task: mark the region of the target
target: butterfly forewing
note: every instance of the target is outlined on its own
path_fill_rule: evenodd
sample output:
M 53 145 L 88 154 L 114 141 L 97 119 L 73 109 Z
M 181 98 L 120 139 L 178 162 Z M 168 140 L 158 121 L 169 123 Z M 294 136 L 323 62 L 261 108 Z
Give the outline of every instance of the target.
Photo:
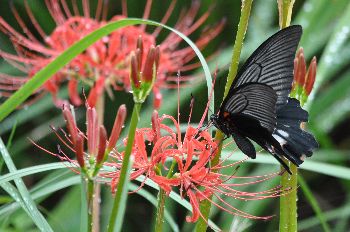
M 265 84 L 273 88 L 277 95 L 277 108 L 287 103 L 289 92 L 290 94 L 293 78 L 293 61 L 295 56 L 295 52 L 299 42 L 302 32 L 302 27 L 297 25 L 295 26 L 291 26 L 280 31 L 273 35 L 262 44 L 256 50 L 248 59 L 239 72 L 234 82 L 231 87 L 230 92 L 228 96 L 234 92 L 236 88 L 247 83 L 260 83 Z
M 223 112 L 227 112 L 231 115 L 239 114 L 243 116 L 248 116 L 253 118 L 259 121 L 260 125 L 267 129 L 268 131 L 272 132 L 276 125 L 276 104 L 277 96 L 274 90 L 270 87 L 264 84 L 254 83 L 243 85 L 235 89 L 231 98 L 227 98 L 223 103 Z

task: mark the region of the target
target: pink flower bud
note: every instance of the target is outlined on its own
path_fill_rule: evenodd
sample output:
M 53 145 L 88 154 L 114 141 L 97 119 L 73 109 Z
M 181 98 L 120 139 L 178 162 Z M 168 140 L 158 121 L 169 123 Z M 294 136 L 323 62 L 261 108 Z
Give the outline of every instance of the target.
M 83 168 L 85 167 L 84 152 L 84 137 L 83 135 L 79 133 L 77 136 L 76 142 L 74 147 L 76 156 L 77 157 L 77 161 L 81 168 Z
M 152 129 L 154 134 L 154 138 L 153 142 L 156 143 L 159 139 L 161 137 L 160 130 L 160 125 L 158 111 L 154 110 L 151 118 L 152 124 Z
M 142 77 L 142 81 L 148 82 L 152 82 L 153 78 L 153 66 L 155 62 L 155 49 L 152 45 L 147 55 L 147 57 L 143 68 Z
M 66 105 L 64 105 L 63 110 L 63 115 L 66 121 L 67 128 L 72 140 L 72 143 L 75 144 L 77 139 L 77 127 L 73 116 L 71 112 Z
M 89 154 L 92 155 L 92 156 L 97 154 L 98 143 L 99 133 L 98 121 L 97 114 L 95 108 L 88 107 L 87 112 L 87 116 L 86 114 L 87 120 L 87 132 L 88 148 Z
M 306 79 L 304 87 L 307 94 L 308 96 L 311 92 L 315 81 L 316 76 L 317 62 L 316 57 L 313 57 L 313 58 L 310 64 L 306 77 Z
M 121 130 L 123 126 L 126 116 L 127 112 L 126 107 L 124 104 L 119 107 L 117 114 L 109 140 L 107 148 L 107 151 L 111 151 L 115 146 L 117 142 L 120 135 Z
M 135 55 L 135 53 L 134 52 L 131 56 L 131 68 L 130 77 L 132 78 L 130 78 L 135 87 L 138 88 L 140 87 L 139 74 L 138 68 L 139 64 L 138 66 L 138 61 Z
M 142 36 L 140 34 L 137 41 L 137 48 L 140 52 L 140 56 L 141 60 L 140 59 L 140 64 L 142 63 L 143 51 L 144 51 L 143 44 Z
M 102 124 L 99 128 L 99 141 L 98 152 L 96 160 L 97 164 L 99 164 L 104 161 L 105 158 L 104 157 L 106 149 L 107 137 L 107 133 L 105 128 Z

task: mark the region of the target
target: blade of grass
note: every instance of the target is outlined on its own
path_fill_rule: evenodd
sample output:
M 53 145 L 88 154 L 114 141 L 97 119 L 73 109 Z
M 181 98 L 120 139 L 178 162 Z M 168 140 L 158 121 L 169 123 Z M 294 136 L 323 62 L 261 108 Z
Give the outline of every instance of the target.
M 318 203 L 311 190 L 308 186 L 306 182 L 299 172 L 298 179 L 298 181 L 305 196 L 309 202 L 321 224 L 325 232 L 329 232 L 331 231 L 330 228 L 325 219 L 321 208 Z
M 16 130 L 17 125 L 17 121 L 16 121 L 12 128 L 10 135 L 7 142 L 6 147 L 7 150 L 11 147 L 13 138 Z M 2 158 L 0 161 L 0 174 L 2 171 L 2 169 L 4 161 Z
M 323 83 L 329 80 L 330 76 L 327 75 L 327 68 L 335 64 L 337 61 L 339 52 L 343 47 L 345 43 L 349 37 L 350 29 L 348 22 L 350 21 L 350 4 L 349 2 L 343 14 L 340 18 L 336 25 L 333 33 L 327 44 L 317 68 L 317 77 L 315 82 L 314 89 L 308 98 L 310 103 L 314 99 L 316 94 Z M 309 102 L 307 106 L 310 104 Z
M 324 212 L 324 216 L 326 221 L 329 221 L 342 218 L 345 217 L 349 217 L 350 215 L 350 201 L 346 201 L 348 202 L 344 205 L 340 207 L 330 211 Z M 316 216 L 314 217 L 313 217 L 300 221 L 299 225 L 299 229 L 305 231 L 320 224 L 319 218 Z
M 25 203 L 23 199 L 18 191 L 12 184 L 8 183 L 2 183 L 0 185 L 12 198 L 14 200 L 18 203 L 19 207 L 20 205 L 24 211 L 31 217 L 33 216 L 29 213 L 29 212 Z M 1 209 L 0 211 L 1 212 Z
M 39 190 L 35 191 L 32 192 L 32 198 L 35 200 L 42 198 L 46 196 L 59 190 L 63 189 L 72 185 L 79 184 L 80 182 L 80 176 L 72 176 L 74 177 L 65 178 L 52 183 L 49 185 Z M 0 217 L 6 216 L 8 214 L 19 208 L 19 203 L 15 202 L 2 206 L 0 209 Z M 2 183 L 5 184 L 7 183 Z
M 52 231 L 52 229 L 43 216 L 39 211 L 36 206 L 35 203 L 31 197 L 24 183 L 21 178 L 19 178 L 14 179 L 14 180 L 22 199 L 25 203 L 27 209 L 33 220 L 33 221 L 38 227 L 41 231 Z M 1 138 L 0 139 L 0 153 L 1 153 L 9 171 L 9 172 L 13 172 L 17 171 L 17 170 L 12 160 L 10 155 L 7 150 Z

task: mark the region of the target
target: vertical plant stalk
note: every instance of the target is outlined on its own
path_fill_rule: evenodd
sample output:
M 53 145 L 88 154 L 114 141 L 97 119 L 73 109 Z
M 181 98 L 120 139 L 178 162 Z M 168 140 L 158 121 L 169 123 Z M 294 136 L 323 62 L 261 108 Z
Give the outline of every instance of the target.
M 129 166 L 131 153 L 135 135 L 137 125 L 139 120 L 139 116 L 141 108 L 142 103 L 135 103 L 132 114 L 126 147 L 121 169 L 114 201 L 112 211 L 110 217 L 108 228 L 108 232 L 116 231 L 120 231 L 122 225 L 122 220 L 124 216 L 125 207 L 124 207 L 127 200 L 127 193 L 128 189 L 126 189 L 129 181 L 129 177 L 130 171 Z M 118 223 L 115 223 L 119 217 Z
M 279 25 L 281 29 L 282 29 L 289 26 L 291 21 L 292 11 L 295 0 L 278 0 L 279 18 Z
M 286 159 L 284 159 L 292 173 L 292 176 L 287 172 L 282 173 L 281 182 L 282 189 L 292 189 L 287 195 L 280 197 L 280 211 L 279 232 L 297 232 L 297 194 L 298 172 L 297 167 L 292 163 Z M 293 6 L 295 0 L 278 0 L 279 18 L 279 24 L 281 29 L 282 29 L 290 25 Z M 284 170 L 284 167 L 281 166 L 281 170 Z
M 282 189 L 292 189 L 289 193 L 284 196 L 280 196 L 280 213 L 279 232 L 297 232 L 297 190 L 298 176 L 297 167 L 293 164 L 285 159 L 284 161 L 287 163 L 290 169 L 293 174 L 291 175 L 285 171 L 281 178 L 281 183 Z M 280 168 L 284 169 L 283 167 Z
M 165 205 L 166 200 L 167 196 L 165 191 L 161 188 L 159 189 L 158 198 L 158 204 L 156 213 L 155 218 L 155 232 L 162 232 L 163 230 L 164 219 Z M 173 161 L 167 175 L 167 178 L 169 178 L 173 176 L 173 171 L 175 167 L 176 163 L 176 162 L 174 159 Z
M 100 231 L 100 218 L 101 198 L 101 185 L 94 180 L 94 186 L 95 184 L 94 191 L 92 209 L 92 213 L 93 231 L 96 232 Z M 96 110 L 98 119 L 98 123 L 99 125 L 103 125 L 104 119 L 105 101 L 105 97 L 103 93 L 98 99 L 97 103 L 96 104 Z
M 94 212 L 95 206 L 94 208 L 95 199 L 94 194 L 95 196 L 95 180 L 91 179 L 92 178 L 87 178 L 86 182 L 87 186 L 87 213 L 88 217 L 87 224 L 87 231 L 91 232 L 96 230 L 93 229 L 96 227 L 95 222 L 96 218 L 94 218 L 95 214 L 95 210 Z
M 158 204 L 156 213 L 155 218 L 156 216 L 155 223 L 155 232 L 162 232 L 164 221 L 164 213 L 166 197 L 166 192 L 162 189 L 160 187 L 158 195 Z
M 247 29 L 253 0 L 242 0 L 241 9 L 241 14 L 236 35 L 236 37 L 233 48 L 231 64 L 230 66 L 224 93 L 223 99 L 225 99 L 234 80 L 237 74 L 240 57 L 241 52 L 244 39 Z M 207 228 L 207 222 L 210 214 L 211 204 L 209 200 L 203 200 L 200 205 L 200 210 L 204 218 L 200 217 L 196 225 L 195 232 L 205 232 Z M 225 135 L 221 131 L 217 130 L 215 136 L 215 141 L 217 141 L 219 145 L 218 147 L 218 151 L 215 157 L 212 161 L 212 166 L 216 166 L 219 162 L 222 148 L 222 141 Z

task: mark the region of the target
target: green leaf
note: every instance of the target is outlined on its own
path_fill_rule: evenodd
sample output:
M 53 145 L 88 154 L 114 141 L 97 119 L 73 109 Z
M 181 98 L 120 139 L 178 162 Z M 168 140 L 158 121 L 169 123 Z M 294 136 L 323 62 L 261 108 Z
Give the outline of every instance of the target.
M 315 82 L 314 89 L 309 97 L 309 101 L 312 101 L 322 84 L 329 80 L 330 76 L 327 75 L 327 69 L 336 63 L 337 63 L 338 55 L 339 51 L 344 47 L 344 45 L 349 37 L 350 32 L 350 28 L 348 23 L 350 20 L 350 4 L 349 2 L 342 16 L 341 14 L 340 20 L 336 23 L 335 29 L 331 37 L 328 42 L 324 52 L 323 53 L 320 61 L 317 68 L 317 77 Z
M 337 165 L 330 164 L 316 161 L 314 161 L 309 158 L 302 164 L 301 164 L 299 168 L 317 173 L 323 174 L 331 176 L 348 180 L 350 180 L 350 168 Z M 222 154 L 222 159 L 225 159 L 233 161 L 237 161 L 245 159 L 247 160 L 244 162 L 247 162 L 265 164 L 270 164 L 279 165 L 279 164 L 271 155 L 259 154 L 257 155 L 256 159 L 246 159 L 247 158 L 244 154 L 240 152 L 235 152 L 234 156 L 233 154 L 232 156 L 232 151 L 223 151 Z M 317 156 L 317 152 L 314 152 L 316 153 L 312 156 Z
M 18 191 L 25 204 L 26 210 L 29 215 L 32 219 L 33 221 L 41 231 L 52 231 L 52 229 L 43 216 L 39 211 L 36 206 L 22 179 L 18 178 L 14 179 L 16 185 L 18 189 Z M 10 155 L 7 150 L 1 138 L 0 139 L 0 153 L 1 153 L 9 171 L 10 172 L 16 172 L 17 170 L 12 160 Z
M 324 231 L 326 232 L 330 232 L 331 231 L 330 228 L 325 219 L 321 208 L 318 203 L 311 190 L 308 186 L 306 182 L 300 173 L 298 176 L 298 181 L 304 194 L 312 207 L 317 216 L 320 221 Z

